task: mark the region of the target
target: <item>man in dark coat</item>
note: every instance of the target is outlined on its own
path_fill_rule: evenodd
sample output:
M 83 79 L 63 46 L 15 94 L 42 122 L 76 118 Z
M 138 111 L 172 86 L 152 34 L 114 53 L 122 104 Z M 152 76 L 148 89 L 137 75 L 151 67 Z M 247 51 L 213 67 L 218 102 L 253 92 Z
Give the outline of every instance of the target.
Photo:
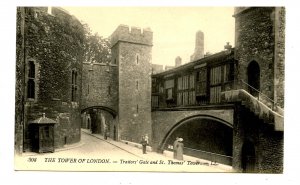
M 141 142 L 142 146 L 143 154 L 146 154 L 146 149 L 147 143 L 148 145 L 146 138 L 145 140 L 145 136 L 143 136 Z

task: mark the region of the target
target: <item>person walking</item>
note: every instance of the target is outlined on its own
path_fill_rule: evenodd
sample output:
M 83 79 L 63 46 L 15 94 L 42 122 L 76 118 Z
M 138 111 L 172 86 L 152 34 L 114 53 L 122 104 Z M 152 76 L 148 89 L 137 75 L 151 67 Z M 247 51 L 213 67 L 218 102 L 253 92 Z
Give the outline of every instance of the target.
M 104 137 L 106 141 L 109 135 L 109 133 L 108 129 L 105 129 L 104 136 Z
M 142 140 L 141 141 L 143 154 L 146 154 L 146 150 L 147 142 L 145 136 L 142 136 Z
M 179 139 L 177 136 L 173 144 L 173 158 L 176 159 L 177 157 L 177 149 L 178 139 Z
M 177 148 L 177 152 L 176 159 L 181 160 L 183 160 L 183 146 L 184 148 L 183 139 L 181 138 L 178 139 Z
M 145 140 L 147 144 L 148 146 L 149 144 L 149 139 L 148 134 L 145 134 Z

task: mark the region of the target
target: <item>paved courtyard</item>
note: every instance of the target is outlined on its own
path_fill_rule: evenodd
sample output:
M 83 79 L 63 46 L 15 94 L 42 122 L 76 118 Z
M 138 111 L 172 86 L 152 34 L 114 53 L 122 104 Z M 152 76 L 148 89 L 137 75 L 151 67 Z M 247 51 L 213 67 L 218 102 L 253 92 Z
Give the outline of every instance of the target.
M 173 160 L 171 152 L 164 152 L 164 154 L 159 154 L 155 152 L 148 151 L 147 154 L 142 154 L 142 151 L 137 144 L 135 147 L 133 144 L 126 144 L 123 142 L 117 142 L 109 138 L 105 141 L 102 136 L 98 134 L 92 134 L 86 130 L 82 130 L 81 141 L 73 145 L 65 146 L 64 148 L 56 150 L 54 153 L 45 153 L 41 154 L 33 153 L 23 153 L 25 154 L 15 156 L 15 170 L 36 170 L 59 171 L 143 171 L 166 172 L 232 172 L 232 167 L 220 164 L 215 164 L 208 161 L 188 156 L 184 156 L 184 161 Z

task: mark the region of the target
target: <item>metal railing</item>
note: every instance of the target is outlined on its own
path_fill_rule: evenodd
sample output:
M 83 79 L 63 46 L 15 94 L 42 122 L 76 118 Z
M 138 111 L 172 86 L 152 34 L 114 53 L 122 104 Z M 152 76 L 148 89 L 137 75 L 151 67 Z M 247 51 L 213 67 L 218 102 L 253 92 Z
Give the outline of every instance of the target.
M 257 100 L 260 101 L 261 101 L 261 97 L 262 97 L 266 98 L 262 100 L 267 100 L 269 104 L 270 103 L 272 104 L 271 108 L 270 106 L 266 104 L 267 106 L 273 110 L 277 109 L 276 108 L 276 102 L 272 99 L 266 95 L 264 94 L 260 91 L 244 81 L 245 80 L 239 80 L 248 87 L 249 87 L 253 90 L 257 92 L 258 94 Z M 246 90 L 247 92 L 249 91 L 247 90 Z
M 187 155 L 197 157 L 203 159 L 208 160 L 214 163 L 219 163 L 228 165 L 232 165 L 232 156 L 228 156 L 216 153 L 206 151 L 192 148 L 184 147 L 184 151 L 185 155 Z

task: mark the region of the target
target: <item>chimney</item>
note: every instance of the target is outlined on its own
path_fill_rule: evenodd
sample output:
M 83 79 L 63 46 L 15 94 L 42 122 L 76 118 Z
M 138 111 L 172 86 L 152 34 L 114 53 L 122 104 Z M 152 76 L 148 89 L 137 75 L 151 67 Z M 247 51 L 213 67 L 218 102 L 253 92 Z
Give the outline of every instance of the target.
M 181 65 L 182 64 L 182 60 L 180 56 L 177 56 L 175 60 L 175 67 L 177 67 Z
M 200 31 L 197 31 L 196 35 L 195 48 L 194 53 L 194 57 L 193 59 L 194 61 L 200 59 L 204 57 L 204 34 L 203 32 L 199 30 Z
M 228 44 L 230 43 L 228 41 L 224 47 L 224 49 L 228 51 L 229 50 L 231 50 L 232 46 L 233 45 Z

